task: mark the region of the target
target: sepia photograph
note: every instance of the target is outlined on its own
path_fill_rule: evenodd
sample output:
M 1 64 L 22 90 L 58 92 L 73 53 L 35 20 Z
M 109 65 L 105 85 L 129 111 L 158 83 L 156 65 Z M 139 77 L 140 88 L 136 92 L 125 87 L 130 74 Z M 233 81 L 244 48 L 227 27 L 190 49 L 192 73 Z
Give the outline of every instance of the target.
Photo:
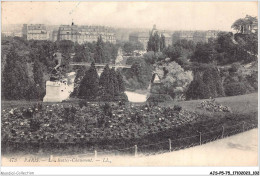
M 23 1 L 19 2 L 9 1 L 1 1 L 1 166 L 60 166 L 109 166 L 156 167 L 160 166 L 183 167 L 197 167 L 202 166 L 211 167 L 258 166 L 258 13 L 258 1 L 189 2 L 129 1 L 113 1 L 109 2 L 101 1 L 47 1 L 37 2 Z M 250 175 L 259 175 L 259 169 L 254 171 L 231 171 L 227 168 L 221 172 L 212 170 L 209 175 Z M 35 175 L 31 173 L 19 173 L 23 175 Z M 11 173 L 0 172 L 5 176 Z

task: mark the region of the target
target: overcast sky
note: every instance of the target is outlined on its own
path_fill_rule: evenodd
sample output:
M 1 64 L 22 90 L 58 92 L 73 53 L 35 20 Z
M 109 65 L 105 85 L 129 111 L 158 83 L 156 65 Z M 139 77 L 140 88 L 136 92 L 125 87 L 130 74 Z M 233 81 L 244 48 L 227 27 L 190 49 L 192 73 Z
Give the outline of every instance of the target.
M 212 29 L 230 31 L 232 23 L 237 19 L 245 17 L 246 15 L 257 16 L 257 2 L 2 2 L 2 24 L 31 23 L 58 24 L 71 24 L 73 18 L 74 24 L 85 25 L 102 25 L 118 27 L 137 28 L 152 28 L 153 24 L 156 24 L 158 29 L 173 30 L 210 30 Z

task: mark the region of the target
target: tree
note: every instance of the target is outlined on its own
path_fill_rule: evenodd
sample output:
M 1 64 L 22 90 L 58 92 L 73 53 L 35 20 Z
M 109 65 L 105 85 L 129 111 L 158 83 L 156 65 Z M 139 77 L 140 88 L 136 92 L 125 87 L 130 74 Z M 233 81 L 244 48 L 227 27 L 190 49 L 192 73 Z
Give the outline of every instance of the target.
M 27 99 L 29 94 L 32 92 L 28 92 L 31 83 L 30 82 L 25 62 L 25 60 L 19 56 L 18 55 L 15 50 L 12 46 L 9 52 L 6 57 L 6 61 L 5 68 L 3 73 L 2 86 L 2 94 L 5 99 L 12 100 Z
M 194 69 L 194 78 L 187 90 L 186 94 L 186 98 L 189 99 L 203 99 L 213 97 L 220 97 L 225 95 L 221 77 L 219 72 L 216 66 L 206 64 L 202 65 L 199 65 L 198 68 Z
M 162 33 L 161 35 L 160 42 L 160 51 L 163 51 L 164 50 L 166 46 L 165 41 L 165 37 Z
M 247 33 L 251 33 L 253 28 L 254 29 L 257 25 L 258 27 L 258 22 L 257 17 L 253 17 L 248 15 L 247 14 L 245 18 L 241 18 L 237 20 L 232 24 L 231 28 L 232 28 L 238 32 L 236 33 L 243 33 L 241 34 Z
M 91 66 L 87 72 L 86 72 L 84 77 L 83 78 L 79 87 L 79 90 L 78 97 L 87 99 L 88 100 L 95 100 L 98 95 L 99 83 L 99 79 L 98 74 L 96 70 L 94 62 L 92 62 Z
M 109 79 L 110 71 L 108 63 L 104 68 L 103 72 L 101 73 L 100 78 L 99 84 L 101 87 L 105 87 L 108 86 L 110 80 Z
M 187 100 L 192 99 L 205 99 L 210 97 L 210 94 L 207 86 L 203 81 L 202 76 L 198 73 L 196 73 L 193 80 L 189 86 L 187 91 L 186 94 L 186 98 Z
M 135 50 L 134 43 L 132 42 L 125 42 L 123 46 L 123 51 L 128 54 L 131 55 L 132 55 L 134 50 Z
M 101 36 L 99 36 L 96 44 L 94 56 L 95 63 L 103 63 L 104 61 L 104 43 Z
M 162 88 L 166 94 L 170 95 L 171 97 L 176 99 L 180 99 L 184 92 L 186 91 L 187 87 L 193 79 L 192 72 L 190 71 L 184 71 L 184 69 L 179 65 L 176 62 L 172 61 L 174 62 L 166 63 L 168 62 L 158 65 L 155 71 L 159 76 L 161 78 Z
M 115 69 L 116 68 L 111 68 L 110 71 L 110 86 L 112 82 L 113 87 L 112 85 L 111 91 L 113 89 L 112 97 L 119 95 L 119 86 L 117 76 Z
M 151 32 L 150 35 L 147 45 L 147 51 L 151 51 L 158 52 L 160 50 L 160 46 L 161 42 L 163 42 L 159 35 L 157 31 L 153 34 Z
M 169 57 L 171 61 L 174 61 L 178 63 L 179 65 L 178 60 L 178 58 L 181 57 L 182 53 L 182 48 L 178 46 L 169 46 L 164 50 L 164 55 L 165 53 L 166 57 Z
M 120 71 L 118 70 L 116 71 L 118 84 L 119 92 L 119 93 L 123 93 L 125 91 L 125 87 L 123 77 Z
M 210 63 L 214 62 L 217 56 L 217 53 L 214 47 L 214 44 L 208 43 L 198 43 L 196 47 L 195 51 L 191 58 L 191 61 L 193 61 L 201 63 Z
M 74 59 L 73 57 L 74 62 L 88 62 L 93 61 L 90 54 L 91 54 L 90 49 L 88 46 L 80 45 L 75 45 L 75 54 Z
M 35 98 L 41 98 L 39 99 L 43 98 L 45 90 L 45 86 L 43 76 L 43 64 L 40 63 L 38 59 L 37 58 L 34 62 L 33 67 L 33 74 L 36 92 L 36 94 L 37 94 Z
M 72 97 L 78 97 L 79 89 L 80 84 L 82 80 L 85 75 L 86 70 L 87 72 L 86 67 L 80 67 L 77 71 L 76 77 L 74 83 L 74 89 L 72 93 L 69 95 Z

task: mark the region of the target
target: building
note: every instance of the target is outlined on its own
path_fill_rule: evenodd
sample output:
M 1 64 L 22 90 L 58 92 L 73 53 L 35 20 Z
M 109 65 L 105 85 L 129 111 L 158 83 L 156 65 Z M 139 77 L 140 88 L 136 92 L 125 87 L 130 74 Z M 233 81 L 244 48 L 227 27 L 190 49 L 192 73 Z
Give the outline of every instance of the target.
M 57 30 L 53 30 L 51 33 L 51 38 L 50 36 L 51 41 L 57 41 L 58 39 L 58 31 Z
M 22 32 L 1 32 L 3 36 L 7 36 L 6 37 L 8 36 L 13 37 L 22 37 L 23 36 Z
M 172 42 L 175 43 L 179 40 L 184 40 L 182 39 L 191 40 L 193 41 L 194 31 L 177 31 L 173 33 L 172 38 Z
M 216 39 L 220 31 L 212 30 L 208 30 L 210 31 L 177 31 L 173 33 L 172 38 L 173 43 L 175 43 L 179 40 L 183 40 L 182 39 L 194 41 L 195 43 L 202 42 L 209 42 L 210 39 Z
M 147 48 L 147 44 L 149 40 L 149 33 L 147 32 L 137 32 L 135 33 L 131 33 L 129 36 L 129 41 L 134 42 L 139 42 L 143 44 L 145 50 Z
M 49 39 L 49 35 L 46 29 L 46 26 L 43 24 L 24 24 L 22 30 L 22 35 L 25 39 L 30 40 L 47 40 Z
M 102 26 L 82 26 L 74 25 L 74 23 L 71 24 L 73 25 L 62 25 L 60 26 L 58 31 L 57 34 L 57 40 L 70 40 L 77 43 L 82 44 L 88 42 L 90 42 L 97 41 L 98 37 L 101 36 L 103 41 L 105 42 L 116 43 L 115 34 L 115 33 L 112 28 L 110 28 Z M 54 40 L 56 37 L 53 37 Z M 54 33 L 53 36 L 55 36 Z
M 167 46 L 171 45 L 172 41 L 171 35 L 167 33 L 164 31 L 160 31 L 156 29 L 156 25 L 155 24 L 150 32 L 139 32 L 131 33 L 129 36 L 129 41 L 135 42 L 139 42 L 143 44 L 145 50 L 147 48 L 147 44 L 149 40 L 150 34 L 154 35 L 157 31 L 160 36 L 164 34 L 165 40 L 166 47 Z

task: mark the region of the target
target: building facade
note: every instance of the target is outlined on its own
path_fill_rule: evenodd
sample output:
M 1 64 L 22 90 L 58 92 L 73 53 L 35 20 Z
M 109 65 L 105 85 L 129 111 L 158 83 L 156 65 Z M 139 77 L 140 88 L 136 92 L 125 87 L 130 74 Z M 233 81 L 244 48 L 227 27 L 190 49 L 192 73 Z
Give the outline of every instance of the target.
M 115 33 L 112 28 L 110 28 L 102 26 L 82 26 L 74 25 L 72 22 L 72 25 L 61 25 L 59 28 L 58 33 L 57 31 L 57 37 L 53 33 L 53 39 L 57 39 L 58 41 L 63 40 L 70 40 L 77 43 L 82 44 L 88 42 L 98 41 L 97 40 L 99 36 L 101 36 L 103 41 L 105 42 L 116 43 Z
M 47 40 L 49 39 L 49 35 L 47 29 L 46 31 L 46 26 L 43 24 L 24 24 L 22 30 L 22 34 L 25 39 L 30 40 Z
M 194 41 L 195 43 L 202 42 L 209 42 L 210 39 L 216 39 L 220 31 L 212 30 L 208 30 L 210 31 L 177 31 L 173 33 L 172 38 L 172 42 L 175 43 L 179 40 L 185 39 L 188 40 Z

